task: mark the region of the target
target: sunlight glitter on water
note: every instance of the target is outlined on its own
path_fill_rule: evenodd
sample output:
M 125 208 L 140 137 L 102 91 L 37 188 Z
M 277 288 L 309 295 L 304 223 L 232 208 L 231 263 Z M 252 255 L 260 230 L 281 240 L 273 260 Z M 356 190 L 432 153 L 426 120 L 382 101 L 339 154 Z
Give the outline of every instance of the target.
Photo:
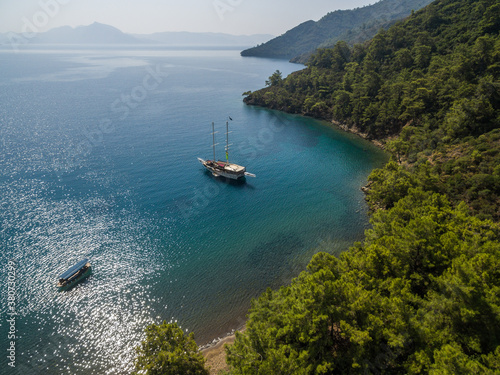
M 301 67 L 284 61 L 240 58 L 238 51 L 33 51 L 27 60 L 26 54 L 0 53 L 4 75 L 0 75 L 0 208 L 0 265 L 15 258 L 18 278 L 18 366 L 13 374 L 128 374 L 133 366 L 134 349 L 140 342 L 149 323 L 173 320 L 194 333 L 200 345 L 241 325 L 251 300 L 269 286 L 278 287 L 298 274 L 318 248 L 339 252 L 360 236 L 367 223 L 362 193 L 358 190 L 370 170 L 384 159 L 362 141 L 349 139 L 313 120 L 244 106 L 240 93 L 261 87 L 268 75 L 279 68 L 285 75 Z M 195 158 L 211 154 L 210 120 L 222 127 L 229 112 L 234 120 L 232 157 L 245 163 L 259 177 L 243 184 L 227 184 L 206 173 Z M 133 102 L 125 119 L 111 105 L 132 94 L 148 75 L 144 62 L 151 68 L 165 67 L 165 82 L 140 101 Z M 58 274 L 85 257 L 90 258 L 95 273 L 71 291 L 58 293 L 55 287 Z M 105 134 L 96 134 L 101 119 L 112 118 L 114 127 Z M 0 273 L 1 311 L 6 312 L 5 273 Z M 6 325 L 0 321 L 0 341 L 4 344 Z M 0 366 L 6 366 L 4 357 L 0 357 Z
M 31 328 L 21 335 L 20 341 L 32 343 L 24 348 L 26 360 L 18 369 L 31 371 L 44 367 L 66 369 L 68 374 L 74 373 L 76 367 L 92 361 L 92 367 L 111 373 L 120 373 L 130 370 L 135 353 L 134 348 L 138 343 L 146 325 L 154 321 L 150 304 L 160 302 L 151 296 L 145 281 L 155 271 L 169 267 L 144 236 L 142 225 L 132 213 L 121 211 L 119 217 L 113 213 L 113 202 L 106 202 L 100 197 L 77 201 L 70 199 L 54 202 L 42 198 L 48 188 L 46 184 L 28 181 L 24 183 L 0 185 L 1 198 L 0 206 L 11 208 L 2 215 L 2 237 L 8 240 L 8 252 L 2 253 L 2 263 L 9 259 L 16 259 L 18 273 L 24 281 L 19 284 L 18 293 L 20 320 Z M 69 291 L 59 293 L 55 287 L 57 275 L 84 257 L 91 257 L 94 273 L 88 280 Z M 41 337 L 39 341 L 32 336 L 35 331 Z M 32 192 L 28 196 L 22 194 L 28 190 Z

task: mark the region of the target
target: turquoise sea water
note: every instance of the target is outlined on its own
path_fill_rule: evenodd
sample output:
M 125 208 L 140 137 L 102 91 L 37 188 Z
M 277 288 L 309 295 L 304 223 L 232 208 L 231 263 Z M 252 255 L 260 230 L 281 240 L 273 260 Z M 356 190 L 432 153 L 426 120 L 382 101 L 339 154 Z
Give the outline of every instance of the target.
M 15 262 L 16 368 L 9 368 L 7 355 L 0 356 L 0 373 L 27 374 L 126 374 L 132 368 L 134 349 L 143 337 L 143 327 L 152 322 L 176 320 L 186 330 L 195 332 L 198 344 L 203 344 L 241 325 L 251 301 L 269 286 L 278 288 L 299 274 L 317 249 L 340 252 L 362 237 L 368 223 L 361 187 L 370 171 L 385 162 L 385 155 L 369 143 L 310 119 L 243 105 L 241 92 L 258 89 L 276 69 L 288 74 L 303 67 L 280 60 L 241 58 L 238 51 L 111 48 L 41 48 L 14 52 L 6 48 L 0 50 L 0 259 L 3 271 L 0 275 L 1 306 L 0 339 L 4 355 L 9 348 L 8 263 Z M 244 165 L 258 177 L 239 184 L 216 179 L 203 169 L 196 157 L 210 158 L 212 154 L 211 121 L 216 123 L 219 159 L 224 159 L 225 122 L 231 116 L 230 124 L 231 160 Z M 58 275 L 85 256 L 90 258 L 95 272 L 88 280 L 69 292 L 58 293 L 54 285 Z

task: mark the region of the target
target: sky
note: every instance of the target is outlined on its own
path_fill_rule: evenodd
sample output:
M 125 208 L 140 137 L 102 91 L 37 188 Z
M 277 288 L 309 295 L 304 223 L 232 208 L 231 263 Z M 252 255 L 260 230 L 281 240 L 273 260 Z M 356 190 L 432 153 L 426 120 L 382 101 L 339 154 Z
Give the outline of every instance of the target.
M 329 12 L 340 9 L 351 9 L 375 3 L 379 0 L 0 0 L 0 32 L 42 32 L 56 27 L 68 25 L 73 27 L 98 22 L 111 25 L 127 33 L 144 34 L 167 31 L 216 32 L 238 35 L 263 34 L 279 35 L 307 20 L 318 20 Z

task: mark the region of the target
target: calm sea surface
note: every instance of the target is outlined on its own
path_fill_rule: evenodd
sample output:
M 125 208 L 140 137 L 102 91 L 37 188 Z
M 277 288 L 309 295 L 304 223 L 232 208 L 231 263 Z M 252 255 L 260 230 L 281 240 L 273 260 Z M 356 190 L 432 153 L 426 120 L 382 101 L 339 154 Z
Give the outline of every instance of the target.
M 372 169 L 381 166 L 386 157 L 369 143 L 310 119 L 243 105 L 242 92 L 259 89 L 276 69 L 286 75 L 303 67 L 280 60 L 241 58 L 238 51 L 105 48 L 56 49 L 48 47 L 14 52 L 5 46 L 0 52 L 0 286 L 1 296 L 0 347 L 0 372 L 10 374 L 128 374 L 133 366 L 134 349 L 143 337 L 143 330 L 148 323 L 175 320 L 202 345 L 242 324 L 251 299 L 270 287 L 281 286 L 297 276 L 317 250 L 340 252 L 362 237 L 368 223 L 361 187 Z M 202 168 L 196 157 L 209 158 L 212 154 L 211 121 L 216 122 L 218 158 L 224 159 L 225 123 L 230 115 L 230 160 L 244 165 L 258 178 L 247 178 L 246 183 L 230 183 L 216 179 Z M 85 256 L 90 258 L 95 272 L 88 280 L 69 292 L 58 293 L 54 285 L 58 275 Z M 16 368 L 9 368 L 8 262 L 15 262 L 15 290 Z

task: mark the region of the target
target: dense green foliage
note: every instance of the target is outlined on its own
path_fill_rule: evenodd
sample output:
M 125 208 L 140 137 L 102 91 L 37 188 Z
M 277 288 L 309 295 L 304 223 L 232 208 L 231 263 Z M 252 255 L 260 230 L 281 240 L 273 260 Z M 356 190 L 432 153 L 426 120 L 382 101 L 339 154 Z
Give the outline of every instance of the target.
M 311 21 L 305 22 L 282 35 L 266 43 L 242 52 L 242 56 L 270 57 L 291 59 L 303 54 L 307 55 L 319 47 L 328 47 L 340 40 L 345 40 L 353 43 L 365 41 L 372 38 L 380 28 L 387 27 L 393 22 L 408 16 L 414 10 L 420 9 L 431 2 L 431 0 L 382 0 L 372 5 L 352 10 L 341 10 L 329 13 L 317 22 Z
M 209 373 L 204 366 L 205 361 L 202 355 L 198 352 L 198 347 L 194 340 L 193 333 L 185 336 L 182 330 L 176 323 L 170 324 L 164 321 L 161 325 L 152 324 L 146 328 L 146 338 L 136 350 L 138 356 L 135 363 L 135 370 L 132 374 L 163 375 L 208 375 Z
M 278 70 L 276 70 L 275 73 L 268 78 L 270 79 L 266 81 L 266 86 L 276 86 L 281 84 L 283 79 L 282 77 L 282 73 Z
M 351 47 L 341 41 L 332 49 L 320 50 L 312 59 L 308 68 L 260 91 L 248 94 L 245 102 L 336 121 L 371 138 L 382 140 L 393 158 L 385 167 L 371 173 L 367 198 L 373 210 L 372 228 L 366 232 L 366 238 L 338 257 L 324 253 L 317 254 L 304 272 L 289 285 L 276 291 L 269 290 L 253 302 L 245 332 L 237 335 L 235 345 L 226 349 L 233 374 L 359 374 L 363 373 L 500 374 L 500 153 L 500 2 L 496 0 L 438 0 L 405 21 L 381 32 L 368 44 Z
M 401 198 L 405 196 L 411 187 L 419 187 L 429 191 L 439 192 L 445 194 L 456 203 L 463 201 L 467 203 L 473 214 L 481 218 L 488 218 L 498 221 L 500 217 L 500 129 L 496 129 L 476 138 L 471 137 L 447 144 L 441 144 L 433 150 L 425 149 L 419 152 L 410 150 L 403 154 L 405 160 L 416 161 L 408 167 L 408 161 L 402 165 L 398 165 L 393 161 L 381 169 L 376 170 L 369 176 L 371 188 L 367 198 L 373 208 L 390 208 Z M 400 158 L 395 150 L 405 143 L 403 135 L 387 144 L 395 154 L 394 160 Z M 411 140 L 404 147 L 414 144 L 415 140 Z
M 500 162 L 498 134 L 494 132 L 500 125 L 500 37 L 500 4 L 494 0 L 437 0 L 405 21 L 377 34 L 369 44 L 350 47 L 341 41 L 332 49 L 319 50 L 312 58 L 307 69 L 290 75 L 279 84 L 250 94 L 245 99 L 246 103 L 332 120 L 371 138 L 388 140 L 395 135 L 400 135 L 386 144 L 398 162 L 411 166 L 438 182 L 435 190 L 449 195 L 453 201 L 465 200 L 477 213 L 496 220 L 500 218 L 500 183 L 497 166 Z M 400 196 L 386 190 L 373 193 L 369 200 L 377 207 L 390 208 Z M 404 180 L 397 183 L 415 187 L 428 182 L 416 178 L 414 184 Z M 382 200 L 377 202 L 374 195 L 379 195 Z
M 443 126 L 441 136 L 455 137 L 467 134 L 478 135 L 499 125 L 495 110 L 500 102 L 496 85 L 500 71 L 500 43 L 498 37 L 500 10 L 497 1 L 442 1 L 438 0 L 404 22 L 399 23 L 386 31 L 382 31 L 367 45 L 357 45 L 351 48 L 344 42 L 340 42 L 332 49 L 320 49 L 312 58 L 307 69 L 291 75 L 278 87 L 254 92 L 246 99 L 247 103 L 256 104 L 286 111 L 330 119 L 345 123 L 378 138 L 382 138 L 399 132 L 404 125 L 426 125 L 433 128 Z
M 274 292 L 269 290 L 253 303 L 245 334 L 238 334 L 235 346 L 228 348 L 228 362 L 232 365 L 234 374 L 304 374 L 393 373 L 480 374 L 500 369 L 500 227 L 491 221 L 483 221 L 470 215 L 464 203 L 454 209 L 445 196 L 413 189 L 389 211 L 379 210 L 372 218 L 373 229 L 368 231 L 364 243 L 356 245 L 338 258 L 325 253 L 317 254 L 303 273 L 288 286 Z

